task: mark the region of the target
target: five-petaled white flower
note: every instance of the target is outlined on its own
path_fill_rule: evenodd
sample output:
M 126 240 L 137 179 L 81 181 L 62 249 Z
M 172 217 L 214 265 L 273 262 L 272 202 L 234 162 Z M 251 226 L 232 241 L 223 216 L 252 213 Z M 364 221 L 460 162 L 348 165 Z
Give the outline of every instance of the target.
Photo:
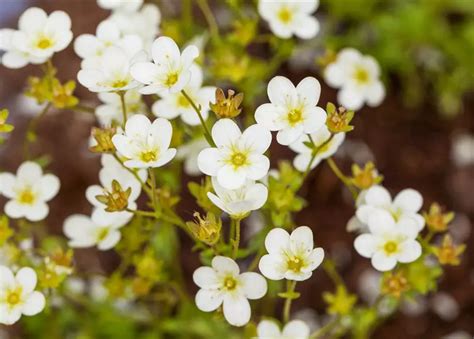
M 391 195 L 383 186 L 375 185 L 363 193 L 356 212 L 356 216 L 361 223 L 367 225 L 371 214 L 378 210 L 385 210 L 397 221 L 401 218 L 413 218 L 416 223 L 416 231 L 421 231 L 425 223 L 423 216 L 418 213 L 422 207 L 423 203 L 423 197 L 419 192 L 413 189 L 405 189 L 399 192 L 392 201 Z
M 340 89 L 338 93 L 338 102 L 348 109 L 357 110 L 361 108 L 365 102 L 370 106 L 378 106 L 383 100 L 385 96 L 385 89 L 380 79 L 380 68 L 376 60 L 370 56 L 364 56 L 358 51 L 352 48 L 346 48 L 340 51 L 335 61 L 327 66 L 324 73 L 325 81 L 329 86 Z
M 3 31 L 0 37 L 3 41 L 0 44 L 0 49 L 6 50 L 6 54 L 2 57 L 2 63 L 11 68 L 20 68 L 31 62 L 36 64 L 44 62 L 55 53 L 64 50 L 72 40 L 71 21 L 67 13 L 60 11 L 54 11 L 48 16 L 44 10 L 36 7 L 28 8 L 20 17 L 18 24 L 19 30 L 9 30 Z
M 219 184 L 216 177 L 212 177 L 212 183 L 215 193 L 208 192 L 208 197 L 215 205 L 235 219 L 240 219 L 246 216 L 252 211 L 260 209 L 266 202 L 268 195 L 268 190 L 266 186 L 260 183 L 256 183 L 249 180 L 240 188 L 232 190 L 226 189 Z
M 200 124 L 200 120 L 197 114 L 189 102 L 182 93 L 178 92 L 176 93 L 172 93 L 155 102 L 152 107 L 152 112 L 158 117 L 169 119 L 173 119 L 179 116 L 187 124 L 194 126 Z M 215 87 L 210 86 L 202 87 L 203 75 L 201 68 L 195 64 L 190 67 L 191 77 L 189 83 L 183 88 L 195 104 L 201 107 L 201 114 L 204 120 L 207 119 L 209 111 L 209 103 L 215 101 Z
M 99 122 L 103 126 L 110 127 L 114 123 L 122 124 L 123 120 L 123 116 L 120 96 L 115 93 L 102 92 L 98 94 L 99 99 L 104 103 L 96 107 L 95 114 Z M 127 115 L 129 116 L 136 114 L 146 114 L 146 105 L 143 103 L 141 94 L 135 89 L 131 89 L 126 92 L 124 97 Z
M 293 320 L 287 323 L 281 331 L 276 322 L 269 320 L 261 320 L 257 327 L 257 339 L 305 339 L 309 338 L 310 334 L 310 328 L 306 323 L 301 320 Z
M 96 35 L 86 34 L 81 35 L 76 38 L 74 44 L 74 49 L 77 55 L 84 59 L 100 57 L 108 47 L 113 46 L 120 47 L 131 56 L 133 56 L 143 48 L 143 43 L 141 38 L 137 35 L 129 34 L 123 36 L 117 25 L 112 21 L 107 20 L 103 21 L 97 26 Z
M 109 10 L 119 11 L 132 12 L 138 10 L 141 6 L 143 4 L 144 0 L 129 0 L 125 1 L 121 0 L 97 0 L 97 3 L 101 8 Z
M 278 131 L 277 140 L 281 145 L 288 145 L 294 142 L 304 134 L 313 133 L 323 126 L 326 120 L 326 114 L 325 110 L 317 106 L 321 91 L 320 83 L 313 77 L 306 77 L 295 87 L 291 81 L 285 77 L 281 76 L 276 76 L 268 83 L 267 93 L 271 103 L 267 103 L 258 107 L 255 113 L 255 118 L 258 124 L 263 126 L 270 131 Z
M 154 62 L 139 62 L 132 66 L 131 73 L 135 79 L 146 86 L 140 89 L 142 94 L 159 94 L 162 96 L 172 93 L 176 93 L 180 91 L 189 83 L 191 76 L 190 67 L 199 54 L 197 47 L 192 45 L 185 48 L 181 54 L 180 50 L 174 40 L 168 37 L 160 37 L 153 42 L 151 51 Z
M 210 312 L 216 310 L 219 306 L 223 305 L 223 311 L 225 318 L 231 325 L 238 326 L 243 326 L 249 322 L 251 315 L 251 308 L 248 299 L 260 299 L 267 293 L 267 282 L 260 274 L 253 272 L 240 273 L 239 267 L 235 261 L 227 257 L 217 256 L 212 259 L 212 267 L 206 266 L 200 267 L 193 273 L 193 280 L 200 288 L 195 298 L 196 304 L 199 309 L 205 312 Z
M 259 15 L 268 22 L 271 30 L 277 37 L 284 39 L 290 38 L 293 34 L 302 39 L 310 39 L 316 36 L 319 31 L 319 22 L 311 15 L 317 8 L 319 4 L 319 0 L 292 1 L 284 0 L 274 1 L 276 0 L 259 0 L 258 7 Z
M 271 133 L 260 125 L 256 124 L 249 127 L 242 133 L 236 123 L 230 119 L 221 119 L 215 123 L 212 129 L 212 137 L 217 147 L 206 148 L 198 155 L 198 165 L 201 171 L 206 174 L 212 176 L 216 176 L 219 184 L 226 189 L 236 189 L 244 185 L 247 179 L 254 180 L 261 180 L 268 172 L 270 163 L 268 158 L 263 153 L 269 148 L 271 141 Z
M 137 114 L 128 119 L 125 128 L 125 134 L 118 133 L 112 137 L 112 141 L 117 149 L 124 157 L 129 159 L 124 162 L 125 166 L 132 168 L 149 168 L 160 167 L 166 164 L 174 158 L 176 154 L 176 148 L 169 148 L 172 136 L 172 125 L 168 120 L 161 118 L 155 119 L 152 124 L 145 115 Z
M 113 92 L 124 91 L 141 86 L 138 82 L 133 79 L 130 73 L 130 67 L 136 62 L 146 59 L 146 53 L 139 52 L 135 56 L 131 57 L 127 52 L 120 48 L 115 46 L 109 46 L 100 57 L 84 59 L 81 65 L 81 69 L 77 75 L 79 82 L 93 92 Z
M 412 262 L 419 258 L 422 252 L 421 246 L 417 241 L 418 230 L 416 222 L 413 218 L 407 217 L 402 217 L 396 222 L 388 211 L 378 210 L 370 214 L 368 221 L 368 229 L 370 233 L 365 233 L 360 235 L 355 239 L 354 246 L 357 252 L 364 257 L 371 258 L 372 267 L 380 271 L 387 271 L 392 269 L 396 266 L 397 262 L 406 263 Z
M 259 264 L 259 268 L 263 275 L 269 279 L 274 280 L 289 279 L 287 280 L 301 281 L 309 279 L 312 275 L 312 271 L 316 269 L 321 263 L 324 257 L 324 252 L 322 248 L 313 248 L 313 234 L 311 229 L 306 226 L 299 226 L 290 234 L 282 228 L 276 228 L 271 230 L 267 235 L 265 239 L 265 247 L 268 253 L 261 258 Z
M 44 309 L 45 303 L 45 297 L 41 292 L 35 291 L 37 280 L 37 276 L 35 272 L 32 268 L 26 267 L 22 268 L 14 275 L 12 271 L 6 266 L 0 266 L 0 324 L 11 325 L 18 321 L 22 315 L 31 316 L 38 314 Z
M 0 174 L 0 193 L 10 199 L 5 206 L 5 213 L 12 218 L 20 218 L 24 217 L 31 221 L 39 221 L 45 218 L 49 214 L 49 209 L 47 202 L 54 198 L 59 190 L 60 184 L 59 180 L 55 175 L 49 174 L 44 174 L 40 166 L 33 162 L 28 161 L 21 164 L 17 171 L 16 176 L 9 173 L 4 173 Z
M 320 129 L 311 135 L 311 137 L 317 150 L 316 156 L 311 164 L 310 169 L 314 169 L 322 160 L 330 157 L 335 154 L 345 138 L 345 133 L 338 133 L 332 136 L 325 124 Z M 299 154 L 294 158 L 293 163 L 296 169 L 302 172 L 306 170 L 312 158 L 312 149 L 308 147 L 305 143 L 311 142 L 308 135 L 303 135 L 299 140 L 289 145 L 290 149 Z
M 70 247 L 79 248 L 83 248 L 95 246 L 100 250 L 108 250 L 114 247 L 119 241 L 121 237 L 120 228 L 127 224 L 131 217 L 120 213 L 108 213 L 100 209 L 95 209 L 93 212 L 91 217 L 79 214 L 69 216 L 64 222 L 63 229 L 66 236 L 70 239 L 68 243 Z

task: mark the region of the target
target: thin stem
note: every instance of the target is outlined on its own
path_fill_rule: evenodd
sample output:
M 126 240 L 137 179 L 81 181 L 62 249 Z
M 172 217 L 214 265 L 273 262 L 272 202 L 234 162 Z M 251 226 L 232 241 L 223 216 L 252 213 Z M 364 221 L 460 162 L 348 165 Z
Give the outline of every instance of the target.
M 127 211 L 134 214 L 135 215 L 146 217 L 157 218 L 157 215 L 153 212 L 149 211 L 145 211 L 137 210 L 126 209 L 126 211 Z
M 206 20 L 208 24 L 211 36 L 215 39 L 219 39 L 219 29 L 217 23 L 217 22 L 207 1 L 208 0 L 197 0 L 197 3 L 200 9 L 203 13 Z
M 158 210 L 158 208 L 156 198 L 156 181 L 155 174 L 153 168 L 149 168 L 149 176 L 151 188 L 152 200 L 152 205 L 155 212 L 155 214 Z
M 352 187 L 352 185 L 349 180 L 341 171 L 338 167 L 337 165 L 332 158 L 327 158 L 327 162 L 331 169 L 334 173 L 343 183 L 349 190 L 352 194 L 354 198 L 355 199 L 356 199 L 358 194 L 356 190 Z
M 201 112 L 201 108 L 197 106 L 187 93 L 186 94 L 185 90 L 181 90 L 182 95 L 183 95 L 193 108 L 197 114 L 204 130 L 204 135 L 207 141 L 212 147 L 216 147 L 216 146 L 208 129 L 204 119 L 202 116 Z
M 311 334 L 309 338 L 313 339 L 320 338 L 324 337 L 326 334 L 330 333 L 335 326 L 337 326 L 340 320 L 340 316 L 336 316 L 324 326 L 320 328 Z
M 116 93 L 120 96 L 120 99 L 121 103 L 123 120 L 122 124 L 122 128 L 125 129 L 125 125 L 127 121 L 127 110 L 125 100 L 125 91 L 120 91 Z
M 286 297 L 285 302 L 283 310 L 283 323 L 285 323 L 285 324 L 289 321 L 290 317 L 291 306 L 293 298 L 291 297 Z M 291 294 L 295 291 L 296 283 L 296 281 L 291 280 L 287 280 L 287 293 Z
M 32 119 L 30 121 L 28 124 L 24 141 L 23 147 L 23 151 L 25 159 L 30 159 L 29 144 L 34 140 L 30 140 L 32 139 L 35 132 L 38 124 L 44 115 L 45 116 L 52 106 L 52 104 L 48 103 L 38 115 Z
M 324 270 L 328 275 L 336 286 L 345 286 L 345 284 L 342 278 L 339 274 L 335 268 L 335 266 L 334 262 L 330 259 L 325 259 L 323 263 L 323 268 Z
M 317 147 L 311 135 L 308 134 L 309 140 L 310 141 L 314 148 L 312 152 L 312 156 L 303 174 L 302 179 L 302 183 L 305 180 L 311 170 L 311 167 L 319 151 L 329 143 L 332 139 L 334 135 L 333 133 L 325 142 L 318 146 Z
M 151 192 L 150 190 L 142 180 L 139 176 L 137 172 L 136 172 L 132 169 L 124 165 L 124 164 L 115 152 L 113 155 L 113 156 L 116 160 L 116 161 L 120 163 L 122 167 L 132 174 L 141 185 L 145 192 L 151 197 Z
M 233 243 L 233 250 L 232 257 L 234 260 L 237 256 L 240 242 L 240 233 L 241 235 L 240 228 L 240 219 L 232 219 L 232 221 L 230 222 L 234 223 L 235 235 L 235 237 Z

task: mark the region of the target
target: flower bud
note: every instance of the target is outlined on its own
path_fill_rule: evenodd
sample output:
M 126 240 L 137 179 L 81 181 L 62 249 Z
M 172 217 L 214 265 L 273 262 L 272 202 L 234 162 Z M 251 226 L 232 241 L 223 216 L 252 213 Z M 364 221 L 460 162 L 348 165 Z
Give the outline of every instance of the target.
M 466 247 L 464 243 L 458 246 L 455 245 L 450 235 L 446 234 L 443 239 L 441 246 L 432 248 L 434 253 L 438 259 L 439 263 L 443 265 L 449 265 L 456 266 L 460 264 L 460 256 L 464 251 Z
M 391 272 L 384 275 L 382 282 L 382 293 L 397 298 L 397 299 L 401 297 L 403 293 L 409 290 L 409 284 L 407 279 L 402 272 L 398 272 L 394 273 Z
M 221 220 L 216 218 L 215 214 L 208 212 L 204 219 L 198 212 L 195 212 L 193 216 L 195 217 L 195 221 L 185 222 L 188 228 L 195 237 L 197 239 L 209 245 L 214 245 L 219 239 L 222 225 Z
M 354 111 L 347 111 L 344 107 L 340 107 L 336 109 L 335 105 L 329 102 L 326 108 L 327 114 L 327 118 L 326 123 L 328 128 L 330 132 L 334 133 L 347 132 L 351 131 L 354 127 L 350 123 L 354 116 Z
M 110 128 L 102 129 L 93 127 L 91 132 L 93 137 L 97 143 L 95 146 L 90 147 L 90 151 L 96 153 L 115 153 L 115 147 L 112 141 L 112 137 L 116 134 L 116 128 Z
M 8 217 L 4 215 L 0 217 L 0 246 L 3 246 L 8 239 L 13 235 L 13 230 L 10 228 L 9 223 Z
M 243 100 L 244 94 L 239 92 L 236 96 L 235 91 L 228 89 L 228 97 L 226 98 L 223 90 L 217 87 L 216 92 L 216 103 L 211 103 L 210 106 L 213 112 L 220 118 L 233 118 L 237 116 L 241 113 L 241 108 L 239 108 Z
M 104 195 L 97 195 L 96 198 L 97 200 L 107 206 L 104 211 L 110 212 L 114 212 L 123 211 L 127 209 L 128 205 L 128 199 L 131 193 L 131 186 L 124 191 L 121 186 L 119 182 L 113 179 L 112 184 L 112 192 L 104 190 Z
M 7 109 L 4 109 L 0 110 L 0 133 L 7 133 L 11 132 L 14 128 L 14 126 L 6 123 L 7 119 L 9 115 L 9 111 Z
M 351 183 L 356 187 L 362 190 L 367 189 L 374 185 L 381 183 L 383 179 L 383 176 L 379 175 L 377 170 L 372 162 L 367 162 L 362 170 L 357 164 L 352 164 L 352 176 L 350 179 Z
M 446 231 L 448 228 L 448 224 L 452 221 L 454 217 L 454 213 L 450 212 L 443 214 L 440 205 L 434 202 L 430 207 L 429 213 L 423 212 L 423 216 L 428 227 L 432 231 L 437 233 Z

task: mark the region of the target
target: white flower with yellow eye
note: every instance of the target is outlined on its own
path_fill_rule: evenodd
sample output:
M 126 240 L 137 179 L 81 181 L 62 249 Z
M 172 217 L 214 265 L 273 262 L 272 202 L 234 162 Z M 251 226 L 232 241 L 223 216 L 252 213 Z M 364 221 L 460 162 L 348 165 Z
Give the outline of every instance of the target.
M 324 72 L 325 81 L 330 86 L 334 88 L 339 88 L 338 97 L 338 101 L 341 105 L 350 110 L 359 110 L 366 102 L 370 107 L 378 106 L 383 100 L 385 96 L 385 89 L 380 79 L 380 67 L 376 60 L 370 56 L 364 56 L 358 51 L 352 48 L 345 48 L 339 52 L 335 61 L 327 66 Z
M 116 11 L 132 12 L 138 10 L 142 5 L 144 1 L 145 0 L 129 0 L 125 1 L 121 0 L 97 0 L 97 2 L 98 6 L 104 9 Z
M 212 129 L 212 138 L 217 147 L 206 148 L 198 155 L 198 165 L 201 171 L 208 175 L 217 177 L 218 184 L 227 189 L 236 189 L 242 187 L 245 183 L 247 179 L 252 180 L 259 180 L 266 176 L 268 172 L 270 164 L 269 160 L 263 153 L 269 148 L 271 141 L 271 133 L 260 125 L 256 124 L 249 127 L 242 133 L 236 123 L 230 119 L 221 119 L 215 123 Z
M 132 66 L 131 73 L 136 80 L 145 85 L 140 91 L 143 94 L 159 94 L 163 96 L 181 91 L 189 82 L 191 78 L 191 73 L 190 68 L 193 62 L 198 57 L 199 52 L 196 46 L 188 46 L 181 53 L 177 45 L 174 40 L 168 37 L 160 37 L 153 42 L 151 53 L 153 58 L 153 62 L 139 62 Z
M 271 30 L 277 37 L 284 39 L 291 38 L 293 34 L 302 39 L 310 39 L 316 36 L 319 31 L 319 23 L 311 14 L 318 8 L 319 0 L 303 0 L 295 1 L 281 0 L 277 1 L 273 0 L 259 0 L 258 7 L 259 15 L 268 22 Z
M 387 271 L 391 270 L 396 266 L 397 262 L 406 263 L 412 262 L 419 258 L 422 252 L 421 246 L 416 239 L 418 235 L 418 230 L 416 222 L 413 218 L 407 217 L 402 217 L 396 222 L 388 211 L 378 210 L 370 214 L 368 221 L 368 229 L 370 233 L 365 233 L 358 236 L 354 242 L 354 246 L 357 252 L 362 256 L 371 259 L 372 266 L 379 271 Z
M 306 77 L 295 87 L 291 81 L 285 77 L 281 76 L 275 76 L 268 84 L 267 92 L 270 102 L 262 105 L 258 107 L 255 113 L 255 118 L 258 124 L 261 125 L 270 131 L 278 131 L 277 138 L 278 143 L 284 145 L 288 145 L 299 139 L 302 135 L 315 132 L 325 124 L 326 118 L 326 114 L 325 110 L 317 106 L 321 91 L 320 83 L 313 77 Z
M 232 325 L 237 326 L 243 326 L 249 322 L 251 315 L 251 309 L 248 299 L 260 299 L 267 293 L 267 282 L 260 274 L 253 272 L 240 273 L 239 267 L 235 261 L 230 258 L 221 256 L 217 256 L 212 259 L 212 267 L 206 266 L 197 268 L 193 275 L 193 280 L 200 288 L 196 295 L 195 300 L 197 307 L 204 312 L 210 312 L 216 310 L 222 305 L 225 319 Z
M 152 111 L 155 116 L 169 119 L 173 119 L 179 116 L 187 125 L 195 126 L 200 124 L 200 120 L 197 114 L 189 102 L 182 93 L 178 92 L 176 93 L 172 93 L 155 102 L 152 107 Z M 210 107 L 210 102 L 214 102 L 215 98 L 215 87 L 209 86 L 202 87 L 203 75 L 201 68 L 195 64 L 190 67 L 191 77 L 189 82 L 184 89 L 187 94 L 196 105 L 201 108 L 201 114 L 204 120 L 207 120 Z
M 259 268 L 263 275 L 269 279 L 274 280 L 280 280 L 285 279 L 297 281 L 301 281 L 309 279 L 312 275 L 312 271 L 316 269 L 321 263 L 324 257 L 324 252 L 322 248 L 313 248 L 313 234 L 311 229 L 306 226 L 299 226 L 290 234 L 282 228 L 273 228 L 267 235 L 265 239 L 265 247 L 268 253 L 261 258 L 259 264 Z
M 9 199 L 4 208 L 7 215 L 12 218 L 20 218 L 24 217 L 31 221 L 39 221 L 45 219 L 49 212 L 49 208 L 47 202 L 54 198 L 59 190 L 60 184 L 59 180 L 55 175 L 49 174 L 44 174 L 40 166 L 33 162 L 27 161 L 20 165 L 17 171 L 16 176 L 9 173 L 4 173 L 0 174 L 0 193 Z
M 20 319 L 22 315 L 31 316 L 38 314 L 45 308 L 45 298 L 43 294 L 35 290 L 37 282 L 37 277 L 36 273 L 32 268 L 26 267 L 22 268 L 14 275 L 12 271 L 6 266 L 0 266 L 0 324 L 11 325 L 15 323 Z

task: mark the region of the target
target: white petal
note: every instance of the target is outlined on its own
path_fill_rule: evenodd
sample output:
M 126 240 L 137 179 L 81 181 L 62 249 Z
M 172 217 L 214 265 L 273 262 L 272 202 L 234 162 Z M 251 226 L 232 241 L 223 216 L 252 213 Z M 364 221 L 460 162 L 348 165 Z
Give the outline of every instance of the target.
M 246 176 L 250 179 L 255 180 L 259 180 L 265 177 L 268 173 L 270 166 L 270 162 L 268 158 L 264 155 L 259 154 L 255 154 L 248 158 L 251 164 L 246 170 Z
M 337 88 L 341 87 L 346 81 L 348 76 L 347 75 L 345 71 L 344 73 L 344 68 L 340 66 L 340 64 L 336 62 L 330 64 L 325 68 L 324 73 L 324 77 L 325 81 L 330 87 Z
M 285 276 L 286 267 L 281 256 L 272 254 L 267 254 L 262 257 L 259 262 L 259 269 L 262 274 L 267 278 L 271 280 L 282 280 Z
M 386 207 L 390 205 L 391 203 L 391 198 L 390 194 L 384 187 L 377 185 L 372 187 L 366 192 L 365 197 L 366 204 L 378 207 Z
M 195 270 L 193 274 L 193 280 L 196 285 L 201 288 L 207 289 L 212 288 L 217 288 L 219 282 L 215 270 L 210 267 L 206 266 L 202 266 Z
M 293 28 L 296 36 L 302 39 L 310 39 L 315 37 L 319 31 L 320 30 L 320 26 L 318 21 L 314 17 L 310 16 L 301 16 L 295 20 L 299 21 L 293 26 Z
M 190 45 L 184 49 L 181 55 L 181 63 L 183 68 L 185 69 L 189 67 L 190 67 L 193 62 L 199 55 L 199 50 L 196 46 L 192 45 Z
M 354 86 L 345 86 L 341 89 L 340 89 L 337 96 L 339 104 L 350 110 L 358 110 L 363 107 L 364 101 L 364 94 L 361 89 Z
M 160 155 L 160 158 L 156 161 L 150 164 L 150 167 L 160 167 L 168 163 L 176 156 L 177 150 L 174 148 L 170 148 Z
M 22 286 L 22 292 L 26 294 L 30 293 L 35 289 L 37 282 L 37 276 L 35 272 L 32 268 L 26 267 L 24 267 L 18 271 L 15 277 L 16 281 Z
M 423 198 L 421 194 L 417 191 L 413 189 L 405 189 L 398 193 L 393 202 L 393 206 L 404 211 L 416 213 L 420 210 L 423 204 Z
M 309 263 L 309 271 L 312 271 L 316 269 L 321 264 L 324 259 L 324 250 L 320 247 L 316 248 L 315 248 L 307 258 L 307 259 Z
M 408 240 L 399 245 L 401 246 L 400 252 L 397 256 L 398 261 L 404 263 L 409 263 L 414 261 L 420 257 L 422 253 L 422 249 L 420 244 L 415 240 Z
M 154 120 L 149 130 L 150 135 L 153 139 L 153 144 L 158 145 L 161 150 L 164 150 L 168 148 L 170 144 L 172 136 L 172 126 L 170 122 L 166 119 L 162 118 L 157 118 L 159 119 Z
M 155 63 L 160 65 L 161 64 L 167 65 L 171 62 L 177 62 L 180 57 L 180 52 L 178 47 L 174 40 L 168 37 L 162 36 L 157 39 L 153 42 L 152 49 L 152 56 Z
M 33 183 L 40 179 L 42 177 L 42 173 L 43 173 L 41 168 L 37 163 L 30 161 L 26 161 L 20 165 L 17 171 L 17 177 L 19 180 Z
M 260 125 L 255 124 L 248 127 L 242 134 L 240 142 L 240 145 L 247 149 L 251 149 L 256 152 L 260 153 L 264 153 L 268 149 L 270 145 L 272 140 L 272 136 L 270 132 L 266 129 Z
M 395 221 L 391 215 L 387 211 L 383 210 L 376 210 L 370 214 L 368 221 L 368 226 L 371 233 L 377 235 L 384 235 L 385 233 L 393 231 L 395 227 Z
M 25 205 L 24 208 L 25 218 L 26 218 L 31 221 L 38 221 L 42 220 L 48 216 L 49 212 L 49 206 L 45 203 L 40 201 L 32 205 Z
M 304 132 L 304 127 L 300 124 L 293 127 L 287 127 L 279 131 L 276 138 L 278 143 L 285 146 L 289 145 L 295 142 L 302 136 Z
M 226 319 L 231 325 L 236 326 L 242 326 L 248 323 L 250 319 L 251 313 L 250 305 L 248 301 L 244 296 L 238 295 L 230 295 L 228 294 L 224 296 L 223 307 L 224 315 Z
M 133 116 L 128 119 L 125 127 L 125 131 L 126 135 L 132 137 L 137 136 L 141 136 L 147 133 L 151 125 L 150 121 L 146 116 L 141 114 L 138 114 Z
M 257 335 L 259 339 L 263 339 L 278 338 L 282 335 L 279 328 L 277 324 L 273 321 L 265 320 L 261 320 L 257 327 Z
M 197 161 L 198 161 L 198 166 L 201 171 L 205 174 L 212 176 L 216 176 L 218 172 L 221 167 L 221 165 L 219 161 L 220 157 L 220 151 L 216 148 L 206 148 L 199 153 Z
M 240 171 L 236 171 L 233 167 L 229 165 L 225 165 L 218 170 L 217 175 L 217 179 L 220 185 L 227 189 L 237 189 L 241 187 L 245 184 L 246 178 L 245 174 Z
M 304 339 L 309 338 L 310 334 L 310 329 L 306 323 L 301 320 L 292 320 L 285 325 L 282 333 L 283 337 L 293 338 L 298 339 Z
M 290 241 L 290 236 L 288 232 L 282 228 L 273 228 L 267 235 L 265 239 L 265 247 L 268 253 L 273 254 L 279 254 L 289 247 Z
M 385 89 L 382 82 L 381 81 L 377 81 L 371 85 L 367 90 L 367 95 L 366 93 L 367 99 L 367 104 L 372 107 L 379 106 L 385 97 Z
M 8 267 L 1 265 L 0 266 L 0 290 L 5 290 L 6 288 L 11 286 L 15 284 L 15 281 L 14 276 L 12 272 Z
M 327 117 L 325 110 L 319 107 L 310 107 L 312 108 L 307 108 L 305 112 L 307 116 L 304 122 L 304 132 L 308 134 L 314 133 L 315 132 L 319 130 L 325 124 Z
M 305 226 L 301 226 L 292 231 L 290 238 L 290 247 L 294 253 L 298 253 L 302 251 L 308 253 L 313 250 L 313 232 L 309 227 Z
M 144 84 L 149 84 L 153 83 L 159 74 L 159 70 L 158 66 L 150 62 L 138 62 L 133 64 L 130 69 L 130 73 L 134 79 Z M 146 94 L 151 94 L 150 92 Z
M 31 316 L 35 315 L 39 313 L 44 309 L 45 305 L 45 298 L 43 294 L 37 291 L 33 291 L 28 297 L 22 307 L 22 312 L 24 315 Z
M 15 219 L 19 218 L 24 217 L 26 213 L 25 210 L 25 205 L 20 204 L 15 200 L 10 200 L 5 204 L 4 208 L 5 214 L 11 218 Z
M 41 31 L 45 24 L 47 19 L 47 16 L 44 10 L 36 7 L 31 7 L 26 10 L 19 18 L 18 26 L 21 31 L 30 32 L 36 32 Z
M 223 300 L 223 295 L 217 290 L 208 290 L 200 289 L 197 293 L 195 297 L 196 306 L 202 311 L 206 312 L 210 312 L 215 310 L 222 304 Z
M 256 184 L 251 186 L 248 190 L 246 194 L 246 199 L 250 200 L 252 203 L 252 210 L 257 210 L 261 208 L 265 203 L 268 197 L 268 190 L 266 186 L 262 184 L 258 183 Z
M 265 279 L 259 274 L 254 272 L 246 272 L 239 275 L 239 279 L 242 283 L 242 287 L 246 298 L 251 299 L 260 299 L 266 294 L 267 290 L 267 283 Z
M 229 119 L 219 119 L 214 125 L 212 129 L 212 136 L 213 140 L 218 147 L 229 145 L 236 141 L 241 135 L 241 131 L 237 125 L 233 120 Z
M 381 251 L 377 251 L 372 257 L 371 262 L 373 267 L 377 270 L 382 272 L 391 270 L 392 269 L 396 266 L 397 261 L 394 256 L 388 257 Z
M 312 77 L 307 77 L 300 81 L 296 88 L 296 89 L 300 102 L 303 102 L 305 106 L 316 106 L 319 100 L 321 92 L 321 86 L 319 82 L 316 78 Z
M 267 93 L 270 100 L 273 104 L 281 106 L 286 106 L 295 102 L 297 98 L 297 94 L 296 89 L 292 82 L 288 78 L 281 76 L 277 76 L 272 78 L 269 83 L 267 89 Z
M 223 273 L 227 274 L 231 274 L 234 276 L 238 275 L 240 271 L 239 267 L 236 262 L 232 259 L 227 257 L 221 256 L 217 256 L 212 259 L 212 268 L 217 272 L 220 274 Z
M 284 110 L 280 107 L 270 103 L 260 105 L 255 112 L 255 119 L 258 124 L 262 126 L 271 131 L 275 131 L 279 129 L 279 125 L 276 122 L 279 116 L 284 113 Z
M 40 179 L 38 183 L 40 187 L 41 197 L 44 201 L 48 201 L 55 197 L 57 194 L 59 190 L 60 186 L 60 182 L 58 178 L 54 175 L 50 174 L 46 174 Z
M 354 246 L 357 252 L 362 256 L 368 258 L 372 257 L 376 249 L 376 242 L 374 236 L 371 234 L 361 234 L 356 238 L 354 242 Z
M 0 304 L 0 324 L 11 325 L 17 322 L 21 317 L 21 309 L 18 307 L 11 308 L 6 304 Z

